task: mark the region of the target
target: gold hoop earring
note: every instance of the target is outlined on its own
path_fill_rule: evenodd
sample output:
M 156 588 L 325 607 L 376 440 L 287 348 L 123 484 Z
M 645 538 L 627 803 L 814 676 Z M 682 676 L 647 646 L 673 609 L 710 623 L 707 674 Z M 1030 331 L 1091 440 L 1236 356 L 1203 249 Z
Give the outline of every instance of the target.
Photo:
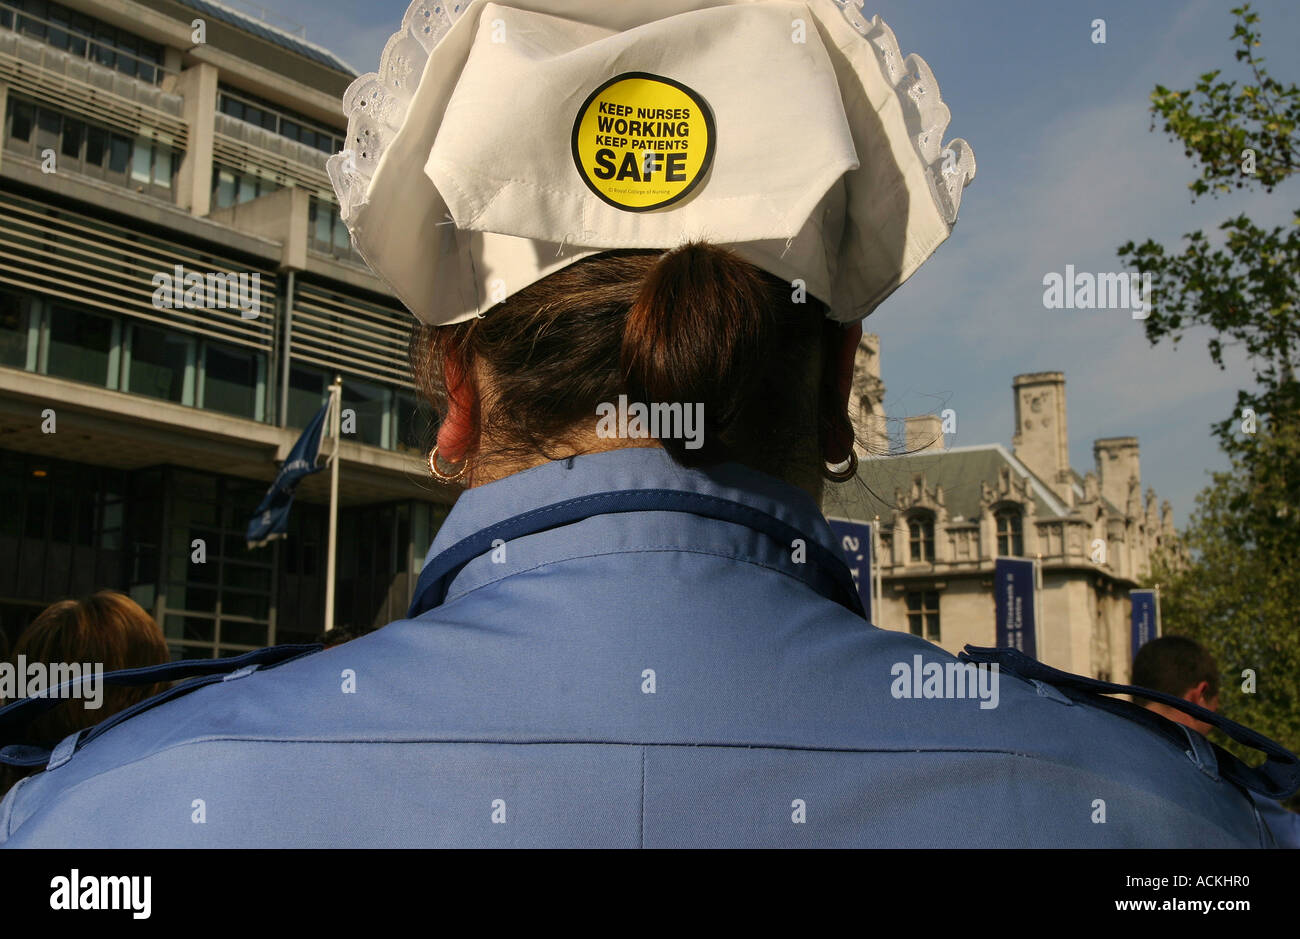
M 443 482 L 455 482 L 460 480 L 465 474 L 468 468 L 468 460 L 463 463 L 458 473 L 454 475 L 447 475 L 439 470 L 436 462 L 438 447 L 435 445 L 429 455 L 428 460 L 428 465 L 432 476 Z
M 845 482 L 855 477 L 859 466 L 859 461 L 856 452 L 851 450 L 847 460 L 838 464 L 826 464 L 823 473 L 828 480 L 839 483 Z

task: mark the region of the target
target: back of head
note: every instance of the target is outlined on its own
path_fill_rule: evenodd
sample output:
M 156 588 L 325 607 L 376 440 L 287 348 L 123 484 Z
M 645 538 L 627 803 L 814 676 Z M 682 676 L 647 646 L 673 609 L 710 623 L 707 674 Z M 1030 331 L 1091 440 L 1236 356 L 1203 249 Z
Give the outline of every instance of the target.
M 412 338 L 412 363 L 417 380 L 444 419 L 459 393 L 477 409 L 459 453 L 476 464 L 554 458 L 574 451 L 573 442 L 598 436 L 598 408 L 626 396 L 630 406 L 658 407 L 664 419 L 656 438 L 679 464 L 696 467 L 734 460 L 783 478 L 816 477 L 824 441 L 852 441 L 847 411 L 838 404 L 827 358 L 845 328 L 826 318 L 825 305 L 724 248 L 695 241 L 671 251 L 637 250 L 611 251 L 576 262 L 514 294 L 483 317 L 450 326 L 417 326 Z M 697 417 L 703 420 L 696 434 L 665 433 L 689 425 Z
M 41 662 L 47 666 L 60 663 L 102 666 L 104 672 L 163 663 L 170 659 L 164 636 L 155 621 L 132 599 L 114 591 L 101 591 L 83 600 L 63 600 L 49 606 L 29 625 L 16 642 L 12 657 L 15 662 L 21 654 L 27 663 Z M 28 743 L 48 747 L 76 731 L 89 726 L 166 688 L 165 684 L 148 686 L 104 689 L 100 708 L 87 708 L 84 699 L 69 699 L 33 722 L 28 731 Z
M 1132 669 L 1132 684 L 1180 697 L 1203 682 L 1207 682 L 1206 698 L 1213 699 L 1219 692 L 1219 669 L 1214 657 L 1200 644 L 1189 638 L 1178 636 L 1169 636 L 1151 640 L 1142 646 L 1135 657 Z M 1148 704 L 1146 699 L 1134 696 L 1135 703 Z

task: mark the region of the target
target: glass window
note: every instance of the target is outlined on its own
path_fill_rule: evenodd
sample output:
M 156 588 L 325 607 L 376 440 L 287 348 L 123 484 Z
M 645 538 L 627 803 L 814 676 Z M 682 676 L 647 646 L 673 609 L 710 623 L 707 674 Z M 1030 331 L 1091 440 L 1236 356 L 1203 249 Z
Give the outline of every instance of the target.
M 71 478 L 61 467 L 52 471 L 54 481 L 51 488 L 50 539 L 58 543 L 67 544 L 73 542 L 74 520 L 73 516 L 76 503 L 76 488 Z
M 332 222 L 330 213 L 327 205 L 313 200 L 312 207 L 313 211 L 314 237 L 318 248 L 323 251 L 327 251 L 332 241 Z
M 205 346 L 204 359 L 204 378 L 203 407 L 233 415 L 257 419 L 256 406 L 259 375 L 259 361 L 262 356 L 230 346 L 209 342 Z
M 69 33 L 68 50 L 72 55 L 81 58 L 86 58 L 87 42 L 86 36 L 92 31 L 82 24 L 88 19 L 78 14 L 73 14 L 70 19 L 74 25 L 73 28 L 81 33 L 75 32 Z
M 186 372 L 193 359 L 194 340 L 160 329 L 139 325 L 132 325 L 129 391 L 179 403 L 192 403 L 186 400 Z
M 343 383 L 343 407 L 345 411 L 350 408 L 355 411 L 355 431 L 350 438 L 374 446 L 385 446 L 387 435 L 385 425 L 392 391 L 381 386 L 345 377 Z M 343 427 L 345 435 L 348 428 Z
M 934 561 L 934 528 L 933 519 L 927 516 L 916 516 L 909 520 L 910 560 L 916 562 Z
M 51 375 L 106 386 L 109 382 L 109 364 L 113 343 L 114 323 L 109 317 L 57 306 L 51 309 L 48 354 L 47 373 Z
M 51 4 L 44 16 L 56 26 L 68 27 L 70 21 L 69 12 L 56 4 Z M 69 44 L 70 36 L 66 29 L 59 29 L 52 26 L 49 31 L 48 38 L 49 43 L 59 49 L 67 49 Z
M 104 129 L 91 125 L 87 127 L 85 161 L 85 165 L 102 168 L 104 164 L 109 141 L 109 133 Z
M 270 609 L 269 596 L 224 589 L 222 593 L 222 612 L 229 615 L 264 620 L 269 619 Z M 260 624 L 261 638 L 251 640 L 229 636 L 223 637 L 236 642 L 263 642 L 265 637 L 266 626 Z M 223 622 L 223 635 L 224 633 L 229 623 Z
M 26 102 L 11 98 L 9 105 L 10 117 L 10 137 L 23 142 L 30 142 L 35 116 L 33 106 Z
M 116 68 L 117 58 L 112 46 L 114 29 L 106 24 L 100 23 L 96 25 L 93 56 L 98 63 L 111 68 Z
M 1019 509 L 1004 509 L 996 514 L 998 546 L 998 553 L 1002 556 L 1022 557 L 1024 555 L 1022 518 Z
M 337 209 L 331 205 L 329 213 L 333 223 L 333 231 L 334 235 L 333 244 L 335 251 L 341 254 L 347 254 L 351 249 L 351 239 L 350 234 Z
M 39 39 L 44 39 L 46 35 L 46 28 L 44 23 L 36 20 L 31 17 L 19 17 L 19 27 L 22 32 Z M 29 8 L 27 12 L 32 12 L 39 15 L 45 12 L 43 8 L 38 10 Z
M 290 374 L 290 383 L 288 417 L 288 426 L 295 428 L 304 428 L 324 405 L 329 379 L 324 371 L 297 364 L 292 364 Z
M 137 40 L 131 35 L 119 32 L 116 37 L 115 43 L 122 54 L 117 55 L 117 69 L 124 74 L 135 77 L 137 73 L 137 65 L 136 54 L 138 50 Z
M 269 641 L 267 624 L 261 623 L 252 623 L 230 620 L 223 618 L 221 627 L 222 641 L 256 647 L 265 646 Z M 227 612 L 227 607 L 237 606 L 260 610 L 265 610 L 269 607 L 265 597 L 254 603 L 240 598 L 236 599 L 236 595 L 228 595 L 223 598 L 223 612 Z M 245 650 L 223 649 L 222 655 L 233 655 L 244 654 Z M 246 615 L 242 613 L 233 615 Z
M 170 639 L 178 639 L 182 638 L 197 641 L 215 641 L 215 620 L 191 616 L 187 617 L 175 614 L 166 614 L 163 625 L 165 636 Z M 169 593 L 168 602 L 169 606 L 176 608 Z
M 939 600 L 937 591 L 912 591 L 907 594 L 909 629 L 911 633 L 933 642 L 940 642 Z
M 42 461 L 36 464 L 28 481 L 24 496 L 25 523 L 23 530 L 26 537 L 33 539 L 45 539 L 46 525 L 49 508 L 49 490 L 50 486 L 49 471 Z
M 145 138 L 136 138 L 133 144 L 133 155 L 131 177 L 132 182 L 149 183 L 151 180 L 151 172 L 153 152 L 152 142 Z
M 25 368 L 27 363 L 28 339 L 28 323 L 30 302 L 26 297 L 12 293 L 0 291 L 0 364 L 18 368 Z
M 218 109 L 231 116 L 326 153 L 333 153 L 336 149 L 337 137 L 326 129 L 319 129 L 310 118 L 243 91 L 230 91 L 223 86 L 219 91 Z
M 87 125 L 80 121 L 66 118 L 63 124 L 62 141 L 60 151 L 63 156 L 73 159 L 79 159 L 81 155 L 81 149 Z
M 224 586 L 245 590 L 263 592 L 269 595 L 272 587 L 272 572 L 269 566 L 258 566 L 231 561 L 224 565 Z M 227 551 L 226 558 L 247 556 L 244 534 L 240 533 L 237 538 L 239 552 L 233 555 Z
M 44 108 L 36 108 L 37 117 L 36 124 L 37 128 L 36 143 L 37 149 L 56 148 L 60 143 L 62 119 L 60 113 Z
M 256 177 L 249 175 L 241 175 L 239 179 L 237 202 L 241 204 L 251 201 L 257 197 L 258 193 L 258 185 Z
M 155 145 L 154 151 L 153 174 L 153 184 L 165 188 L 171 188 L 173 170 L 173 159 L 174 155 L 170 148 L 160 145 Z
M 118 174 L 126 174 L 132 151 L 132 139 L 114 133 L 111 137 L 109 168 L 110 172 Z
M 219 208 L 228 208 L 236 204 L 236 178 L 234 173 L 226 169 L 219 169 L 217 173 L 217 204 Z

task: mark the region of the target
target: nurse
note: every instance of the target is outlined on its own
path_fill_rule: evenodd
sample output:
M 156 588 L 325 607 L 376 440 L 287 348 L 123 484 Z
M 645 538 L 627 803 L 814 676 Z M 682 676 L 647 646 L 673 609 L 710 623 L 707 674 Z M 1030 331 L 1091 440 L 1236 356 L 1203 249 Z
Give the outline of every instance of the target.
M 415 315 L 412 373 L 442 417 L 430 473 L 465 490 L 436 537 L 407 618 L 330 651 L 273 650 L 148 702 L 122 721 L 63 741 L 0 807 L 0 839 L 13 846 L 956 846 L 1248 847 L 1271 844 L 1246 791 L 1279 795 L 1299 784 L 1294 755 L 1216 716 L 1222 728 L 1269 755 L 1257 769 L 1133 705 L 1093 693 L 1117 688 L 1062 674 L 1010 653 L 974 649 L 964 663 L 916 637 L 870 626 L 818 502 L 824 482 L 857 474 L 847 403 L 861 322 L 948 237 L 975 160 L 963 141 L 942 142 L 949 115 L 926 63 L 903 55 L 886 25 L 837 0 L 519 0 L 509 5 L 418 0 L 385 50 L 379 72 L 359 79 L 345 96 L 350 149 L 330 160 L 330 172 L 357 247 Z M 613 146 L 605 117 L 668 113 L 681 122 L 671 162 L 629 129 Z

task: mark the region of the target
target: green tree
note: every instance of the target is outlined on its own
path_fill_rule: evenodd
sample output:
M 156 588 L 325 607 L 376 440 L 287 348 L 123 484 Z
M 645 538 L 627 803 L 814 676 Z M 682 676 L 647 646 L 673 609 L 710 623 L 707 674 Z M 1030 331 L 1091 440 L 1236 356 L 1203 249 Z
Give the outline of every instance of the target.
M 1223 679 L 1219 705 L 1225 715 L 1276 740 L 1294 751 L 1300 750 L 1300 631 L 1297 627 L 1297 612 L 1300 608 L 1300 567 L 1295 560 L 1256 546 L 1237 504 L 1252 499 L 1253 477 L 1245 457 L 1235 455 L 1231 472 L 1215 473 L 1213 484 L 1198 496 L 1196 508 L 1180 543 L 1157 550 L 1145 585 L 1160 584 L 1162 624 L 1165 632 L 1194 638 L 1213 653 L 1220 666 Z M 1260 762 L 1258 753 L 1238 745 L 1216 731 L 1215 740 L 1253 765 Z M 1278 442 L 1272 434 L 1258 442 L 1258 447 L 1294 448 L 1298 441 Z M 1300 796 L 1290 804 L 1300 810 Z M 1194 559 L 1188 564 L 1185 551 Z
M 1225 348 L 1240 348 L 1253 370 L 1254 386 L 1239 390 L 1234 410 L 1211 428 L 1233 466 L 1202 493 L 1184 540 L 1185 556 L 1169 550 L 1155 559 L 1149 582 L 1161 583 L 1164 631 L 1192 636 L 1212 649 L 1229 675 L 1223 703 L 1233 717 L 1295 749 L 1300 749 L 1300 530 L 1300 383 L 1295 378 L 1300 349 L 1300 210 L 1296 210 L 1289 225 L 1263 228 L 1242 213 L 1223 222 L 1217 239 L 1200 231 L 1185 234 L 1180 251 L 1150 240 L 1120 246 L 1118 255 L 1131 266 L 1154 275 L 1156 291 L 1145 327 L 1149 343 L 1178 342 L 1194 327 L 1208 327 L 1210 357 L 1222 369 Z M 1271 78 L 1264 66 L 1257 14 L 1246 4 L 1233 10 L 1239 79 L 1228 80 L 1218 69 L 1202 74 L 1193 90 L 1172 90 L 1158 84 L 1151 96 L 1152 124 L 1181 143 L 1199 174 L 1189 185 L 1193 198 L 1225 196 L 1244 188 L 1273 193 L 1300 172 L 1300 87 Z M 1255 694 L 1242 694 L 1241 672 L 1250 667 L 1259 677 Z

